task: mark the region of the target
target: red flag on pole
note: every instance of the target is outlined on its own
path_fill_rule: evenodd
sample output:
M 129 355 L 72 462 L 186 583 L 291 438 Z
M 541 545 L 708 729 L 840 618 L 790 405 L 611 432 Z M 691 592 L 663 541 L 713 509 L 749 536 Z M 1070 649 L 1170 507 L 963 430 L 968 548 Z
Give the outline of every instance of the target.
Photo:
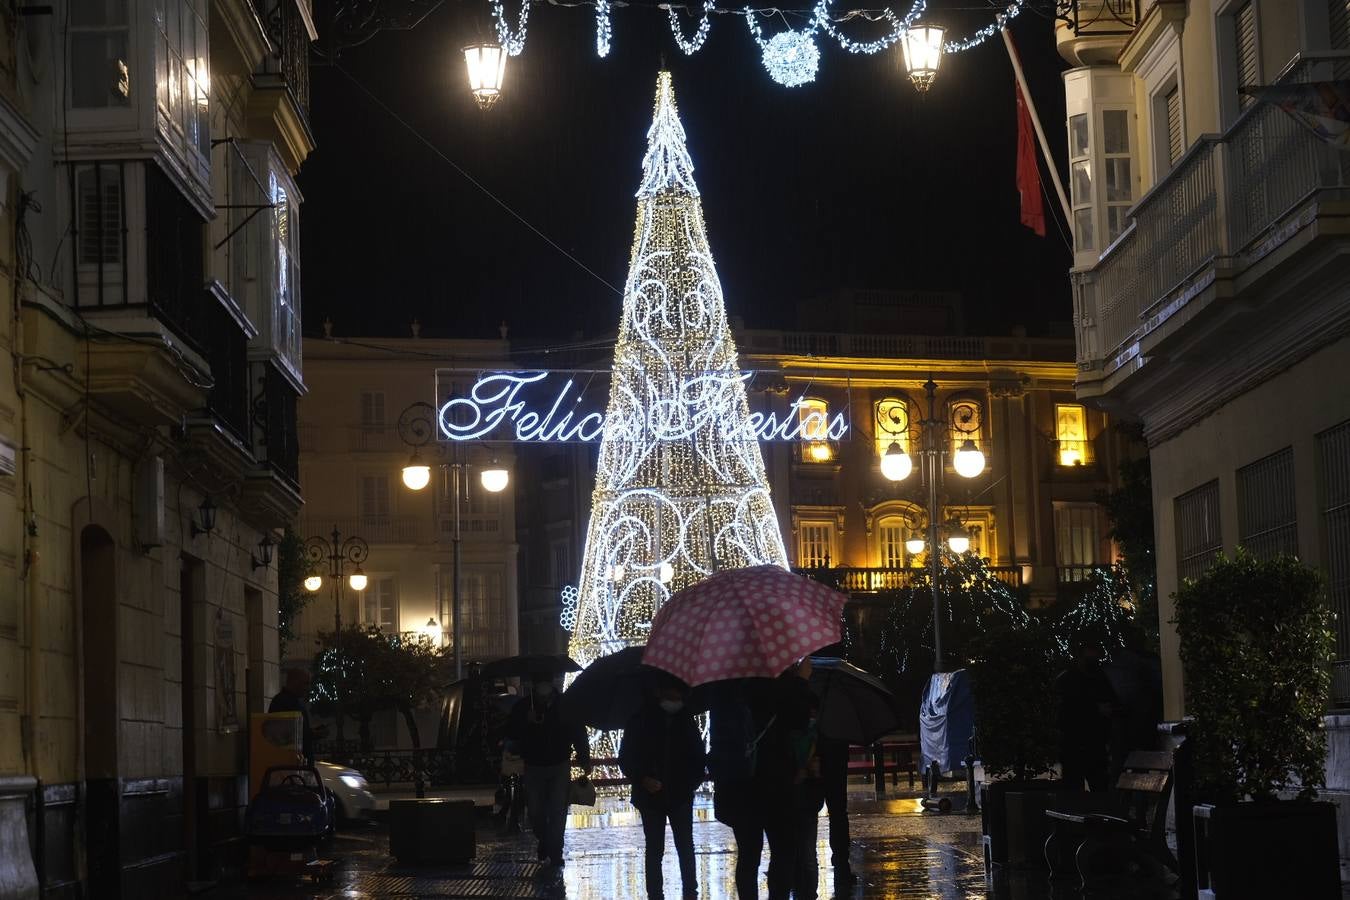
M 1039 236 L 1046 237 L 1046 221 L 1030 115 L 1019 85 L 1015 84 L 1018 127 L 1017 142 L 1016 181 L 1021 203 L 1020 222 Z

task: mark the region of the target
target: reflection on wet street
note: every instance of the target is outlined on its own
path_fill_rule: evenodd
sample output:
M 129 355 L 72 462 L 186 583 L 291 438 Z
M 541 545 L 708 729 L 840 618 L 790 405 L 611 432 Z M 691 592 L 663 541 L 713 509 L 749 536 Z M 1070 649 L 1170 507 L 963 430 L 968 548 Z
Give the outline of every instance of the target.
M 917 800 L 872 801 L 868 795 L 858 795 L 849 819 L 853 845 L 850 863 L 861 879 L 848 894 L 835 894 L 828 841 L 828 820 L 823 811 L 818 824 L 819 898 L 932 898 L 936 900 L 956 900 L 985 896 L 978 816 L 922 814 Z M 604 801 L 606 805 L 591 813 L 569 817 L 567 860 L 560 886 L 568 900 L 599 900 L 618 897 L 645 897 L 645 886 L 641 828 L 635 811 L 624 801 Z M 734 885 L 735 846 L 730 829 L 713 819 L 710 803 L 705 800 L 696 808 L 695 836 L 700 894 L 702 900 L 736 900 Z M 663 872 L 668 896 L 678 896 L 679 872 L 673 846 L 668 838 Z M 760 893 L 766 893 L 767 849 L 761 866 Z
M 331 884 L 315 885 L 272 881 L 218 890 L 212 896 L 334 899 L 490 897 L 559 900 L 640 900 L 645 897 L 642 825 L 627 801 L 605 798 L 599 807 L 569 817 L 564 868 L 541 867 L 534 859 L 535 844 L 530 834 L 502 835 L 499 820 L 482 817 L 478 835 L 478 854 L 471 866 L 404 868 L 388 856 L 387 829 L 380 824 L 340 836 L 332 854 L 342 860 L 336 878 Z M 851 864 L 861 881 L 845 894 L 835 894 L 828 842 L 828 820 L 822 812 L 818 827 L 819 897 L 954 900 L 986 897 L 979 818 L 956 812 L 944 815 L 922 813 L 917 800 L 875 801 L 870 794 L 859 793 L 850 798 Z M 736 850 L 730 830 L 713 819 L 710 798 L 699 799 L 694 830 L 700 900 L 736 900 L 733 879 Z M 668 838 L 664 867 L 666 897 L 680 898 L 680 880 L 676 856 Z M 768 895 L 764 878 L 768 857 L 766 849 L 760 875 L 761 896 Z

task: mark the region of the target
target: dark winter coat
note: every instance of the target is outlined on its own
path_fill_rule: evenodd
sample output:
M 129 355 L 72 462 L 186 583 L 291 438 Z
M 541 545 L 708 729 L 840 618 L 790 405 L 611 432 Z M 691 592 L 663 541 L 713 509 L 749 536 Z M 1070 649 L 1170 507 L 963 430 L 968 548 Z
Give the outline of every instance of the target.
M 507 736 L 514 741 L 526 766 L 550 766 L 568 762 L 574 748 L 577 756 L 577 765 L 583 768 L 590 767 L 589 744 L 584 726 L 568 724 L 559 716 L 559 704 L 555 697 L 546 704 L 541 704 L 532 695 L 518 701 L 512 709 L 507 729 Z
M 685 709 L 670 715 L 654 703 L 647 703 L 626 726 L 619 754 L 619 765 L 624 774 L 632 783 L 632 804 L 641 809 L 689 802 L 704 778 L 706 760 L 704 742 L 693 714 Z M 646 790 L 640 782 L 646 776 L 662 782 L 662 790 L 654 794 Z

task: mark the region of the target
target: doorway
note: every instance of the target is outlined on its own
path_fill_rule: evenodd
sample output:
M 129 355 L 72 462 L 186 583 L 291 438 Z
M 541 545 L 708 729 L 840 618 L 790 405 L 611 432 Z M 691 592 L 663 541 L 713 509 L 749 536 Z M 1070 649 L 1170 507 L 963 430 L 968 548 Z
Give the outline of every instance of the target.
M 81 647 L 83 713 L 82 718 L 85 776 L 85 810 L 83 834 L 90 894 L 100 897 L 121 897 L 120 843 L 120 785 L 118 761 L 119 736 L 118 697 L 117 608 L 114 541 L 106 530 L 91 524 L 80 531 Z

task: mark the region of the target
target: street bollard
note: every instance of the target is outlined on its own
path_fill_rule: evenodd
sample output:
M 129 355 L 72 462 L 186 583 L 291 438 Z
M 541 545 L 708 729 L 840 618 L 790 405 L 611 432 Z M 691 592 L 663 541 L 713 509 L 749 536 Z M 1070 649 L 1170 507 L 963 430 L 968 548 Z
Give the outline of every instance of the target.
M 967 801 L 965 811 L 967 815 L 974 815 L 980 812 L 976 799 L 976 789 L 974 769 L 975 759 L 973 756 L 967 756 L 964 761 L 966 769 L 967 779 Z

